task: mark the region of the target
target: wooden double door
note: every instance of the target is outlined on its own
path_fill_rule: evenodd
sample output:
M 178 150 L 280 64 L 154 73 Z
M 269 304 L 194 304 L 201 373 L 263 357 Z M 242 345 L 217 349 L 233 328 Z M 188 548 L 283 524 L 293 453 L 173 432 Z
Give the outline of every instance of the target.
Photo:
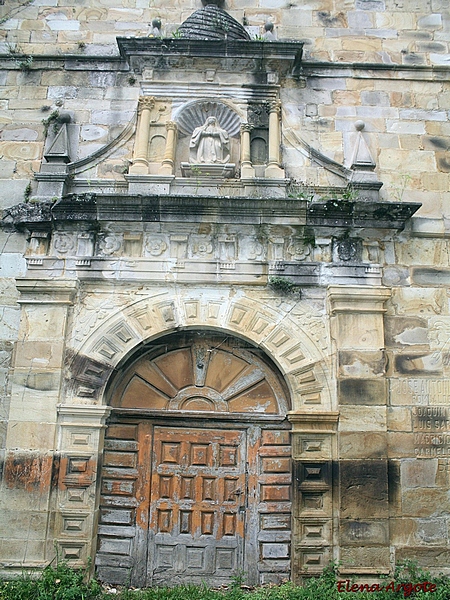
M 182 581 L 200 581 L 206 577 L 216 582 L 228 580 L 243 567 L 245 522 L 247 503 L 246 459 L 245 452 L 245 431 L 214 429 L 192 429 L 185 431 L 168 427 L 155 427 L 149 526 L 149 542 L 151 550 L 148 554 L 148 572 L 153 582 Z
M 174 585 L 178 583 L 199 583 L 206 581 L 213 586 L 228 582 L 237 574 L 245 570 L 245 551 L 253 547 L 249 530 L 249 515 L 255 507 L 250 506 L 248 495 L 250 481 L 247 470 L 247 429 L 241 429 L 168 426 L 149 423 L 118 423 L 109 427 L 105 447 L 101 486 L 99 541 L 96 563 L 99 577 L 107 582 L 119 584 L 130 582 L 135 585 Z M 257 560 L 254 556 L 252 562 L 255 567 Z

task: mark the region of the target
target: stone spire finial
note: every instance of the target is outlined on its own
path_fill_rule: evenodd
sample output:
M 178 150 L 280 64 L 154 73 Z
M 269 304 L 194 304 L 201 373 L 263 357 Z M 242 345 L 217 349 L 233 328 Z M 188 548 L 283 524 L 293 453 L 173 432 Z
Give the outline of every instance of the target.
M 48 146 L 44 153 L 44 157 L 48 163 L 70 163 L 70 153 L 69 140 L 67 126 L 71 121 L 71 115 L 68 113 L 61 113 L 58 118 L 59 128 L 53 139 Z
M 351 180 L 353 186 L 360 190 L 364 190 L 364 195 L 361 199 L 374 201 L 378 201 L 378 194 L 382 183 L 378 181 L 375 171 L 376 164 L 373 158 L 363 134 L 365 123 L 359 120 L 355 122 L 356 135 L 355 144 L 352 157 L 351 166 L 353 173 Z
M 373 159 L 368 146 L 363 136 L 362 132 L 365 128 L 365 124 L 362 120 L 355 121 L 355 127 L 357 131 L 357 137 L 352 159 L 351 168 L 355 170 L 374 171 L 376 164 Z

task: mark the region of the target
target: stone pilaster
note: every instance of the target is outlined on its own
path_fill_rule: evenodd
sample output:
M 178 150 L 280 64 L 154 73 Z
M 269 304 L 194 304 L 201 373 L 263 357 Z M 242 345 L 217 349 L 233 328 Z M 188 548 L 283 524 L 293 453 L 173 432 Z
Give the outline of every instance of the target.
M 388 571 L 390 562 L 389 531 L 387 436 L 386 410 L 387 398 L 385 371 L 384 328 L 383 324 L 384 304 L 391 292 L 383 287 L 331 286 L 328 290 L 333 333 L 337 352 L 339 420 L 338 445 L 339 467 L 339 531 L 342 573 L 375 574 Z
M 96 494 L 97 474 L 100 454 L 103 450 L 103 443 L 105 423 L 110 411 L 109 406 L 85 405 L 59 405 L 58 410 L 58 454 L 60 463 L 56 502 L 54 504 L 54 519 L 55 525 L 54 538 L 57 540 L 61 558 L 68 561 L 73 565 L 84 565 L 89 557 L 94 557 L 95 551 L 96 529 L 98 521 L 98 504 Z
M 77 288 L 77 282 L 70 280 L 49 280 L 17 279 L 16 284 L 20 292 L 21 322 L 14 355 L 11 398 L 6 444 L 2 501 L 2 524 L 15 523 L 13 531 L 4 532 L 1 536 L 9 538 L 7 543 L 0 544 L 4 551 L 11 569 L 45 564 L 54 556 L 52 520 L 48 518 L 53 477 L 58 463 L 55 456 L 57 411 L 62 381 L 64 345 L 68 316 Z
M 333 497 L 333 472 L 335 468 L 333 459 L 336 455 L 336 431 L 339 413 L 330 411 L 320 413 L 316 412 L 297 411 L 288 414 L 288 418 L 292 425 L 292 450 L 294 485 L 294 504 L 293 571 L 300 578 L 320 573 L 333 557 L 333 533 L 335 529 L 333 521 L 334 506 Z

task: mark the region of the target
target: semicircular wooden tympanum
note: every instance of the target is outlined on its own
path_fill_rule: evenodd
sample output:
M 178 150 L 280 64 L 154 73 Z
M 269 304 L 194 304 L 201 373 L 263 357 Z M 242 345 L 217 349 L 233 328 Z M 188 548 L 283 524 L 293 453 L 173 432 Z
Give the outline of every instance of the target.
M 257 350 L 237 339 L 223 336 L 190 333 L 171 337 L 168 342 L 155 344 L 124 370 L 112 394 L 111 403 L 113 407 L 155 410 L 198 411 L 274 414 L 284 413 L 288 410 L 285 393 L 275 372 L 262 358 Z

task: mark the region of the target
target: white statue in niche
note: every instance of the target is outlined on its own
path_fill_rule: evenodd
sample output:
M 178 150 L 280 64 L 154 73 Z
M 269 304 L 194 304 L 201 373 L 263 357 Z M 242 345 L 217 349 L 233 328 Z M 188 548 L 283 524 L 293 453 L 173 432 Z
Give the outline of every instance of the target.
M 216 117 L 212 116 L 207 118 L 204 124 L 194 129 L 189 145 L 190 149 L 190 164 L 213 164 L 217 163 L 224 164 L 228 163 L 230 159 L 229 135 L 227 131 L 221 128 Z

